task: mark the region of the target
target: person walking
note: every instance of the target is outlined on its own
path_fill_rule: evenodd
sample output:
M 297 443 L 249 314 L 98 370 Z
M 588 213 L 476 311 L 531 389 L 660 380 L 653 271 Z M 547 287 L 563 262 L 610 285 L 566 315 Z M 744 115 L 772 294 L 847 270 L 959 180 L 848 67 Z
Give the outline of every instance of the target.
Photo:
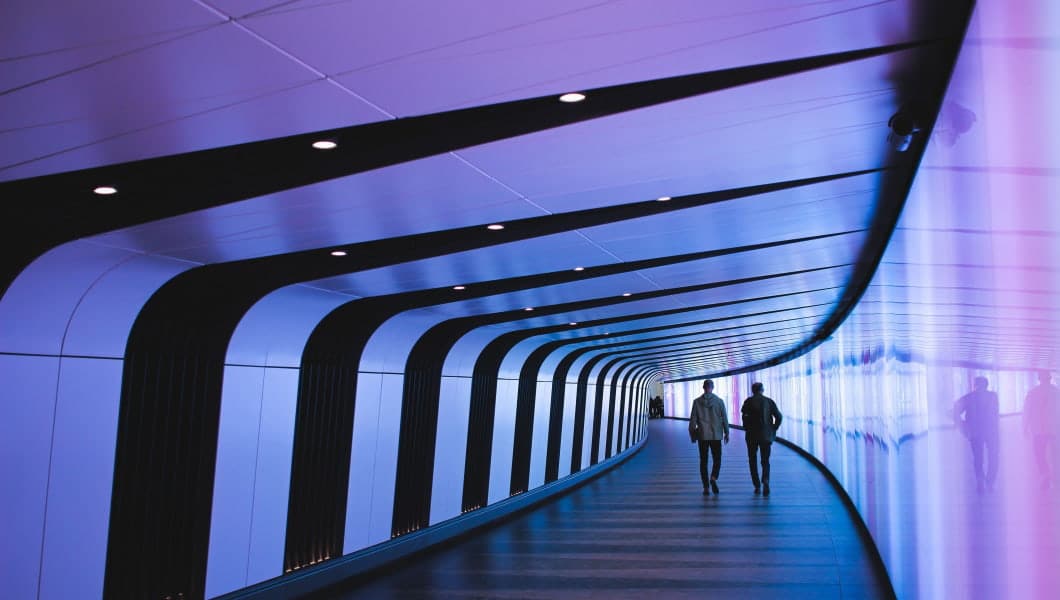
M 1030 390 L 1026 396 L 1023 409 L 1023 432 L 1031 437 L 1033 452 L 1039 473 L 1041 490 L 1047 490 L 1052 486 L 1055 475 L 1056 433 L 1060 420 L 1060 390 L 1052 382 L 1051 373 L 1047 371 L 1038 371 L 1038 385 Z
M 757 382 L 751 386 L 752 396 L 746 399 L 741 408 L 742 421 L 745 428 L 749 468 L 755 494 L 770 495 L 770 463 L 771 445 L 776 437 L 776 432 L 782 422 L 782 416 L 775 402 L 764 394 L 764 384 Z M 760 481 L 756 458 L 760 452 L 762 471 Z
M 719 474 L 722 451 L 722 441 L 727 444 L 729 440 L 729 426 L 726 408 L 723 400 L 713 393 L 714 383 L 708 379 L 703 382 L 704 393 L 693 400 L 689 423 L 689 433 L 692 441 L 698 443 L 700 466 L 700 473 L 704 495 L 709 495 L 711 491 L 716 494 L 720 493 L 717 480 Z M 713 465 L 708 474 L 708 449 L 713 461 Z
M 979 376 L 974 379 L 972 391 L 958 399 L 954 407 L 954 419 L 963 434 L 970 442 L 976 481 L 977 493 L 993 489 L 998 474 L 999 403 L 997 394 L 988 389 L 989 383 L 986 377 Z

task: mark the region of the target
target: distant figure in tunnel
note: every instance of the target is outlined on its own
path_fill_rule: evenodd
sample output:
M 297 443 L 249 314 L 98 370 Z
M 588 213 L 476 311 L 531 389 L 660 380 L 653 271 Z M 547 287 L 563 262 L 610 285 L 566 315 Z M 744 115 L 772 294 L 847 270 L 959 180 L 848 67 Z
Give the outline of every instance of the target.
M 998 439 L 999 403 L 997 393 L 988 390 L 989 384 L 987 378 L 980 376 L 974 379 L 972 391 L 958 399 L 954 406 L 953 419 L 970 443 L 976 480 L 976 491 L 992 490 L 997 477 L 998 465 Z M 987 461 L 984 467 L 984 453 Z
M 723 400 L 713 393 L 714 383 L 708 379 L 703 382 L 704 393 L 693 400 L 689 421 L 689 433 L 692 441 L 698 443 L 700 473 L 704 495 L 709 495 L 712 489 L 715 494 L 719 493 L 717 479 L 719 474 L 722 451 L 722 439 L 727 444 L 729 440 L 729 427 L 726 408 Z M 708 475 L 708 449 L 713 459 L 713 466 Z
M 649 417 L 660 418 L 664 417 L 663 399 L 659 396 L 654 396 L 650 402 L 650 412 Z
M 761 493 L 766 496 L 770 496 L 770 465 L 771 445 L 776 437 L 776 432 L 782 422 L 782 416 L 775 402 L 764 394 L 764 385 L 759 382 L 751 384 L 752 396 L 746 399 L 741 408 L 742 421 L 745 428 L 749 468 L 755 494 Z M 762 472 L 760 481 L 756 458 L 760 452 Z
M 1058 415 L 1060 415 L 1060 390 L 1052 384 L 1050 372 L 1038 371 L 1039 384 L 1028 392 L 1023 406 L 1023 430 L 1032 437 L 1033 450 L 1039 474 L 1041 488 L 1045 490 L 1052 486 L 1056 466 L 1052 458 L 1056 450 L 1056 439 L 1058 423 Z

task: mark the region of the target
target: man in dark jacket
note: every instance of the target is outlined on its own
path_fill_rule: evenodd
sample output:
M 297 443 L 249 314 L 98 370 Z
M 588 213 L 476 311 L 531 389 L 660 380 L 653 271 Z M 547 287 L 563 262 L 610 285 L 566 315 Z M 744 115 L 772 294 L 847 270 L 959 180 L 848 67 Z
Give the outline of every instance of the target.
M 764 394 L 764 384 L 757 382 L 751 386 L 753 395 L 745 400 L 741 409 L 742 422 L 745 428 L 749 467 L 755 494 L 762 493 L 767 497 L 770 493 L 769 483 L 771 446 L 782 420 L 782 416 L 775 402 Z M 762 476 L 760 481 L 755 457 L 760 451 L 761 455 Z
M 998 459 L 999 401 L 996 393 L 988 390 L 988 379 L 981 376 L 974 379 L 973 391 L 961 397 L 954 406 L 954 419 L 961 431 L 970 442 L 978 492 L 993 488 L 998 469 Z

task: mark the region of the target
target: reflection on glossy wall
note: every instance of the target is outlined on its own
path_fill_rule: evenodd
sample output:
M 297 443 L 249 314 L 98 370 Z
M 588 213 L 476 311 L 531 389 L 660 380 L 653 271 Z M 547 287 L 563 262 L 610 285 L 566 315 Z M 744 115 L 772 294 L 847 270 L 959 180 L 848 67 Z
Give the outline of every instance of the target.
M 785 415 L 781 435 L 813 453 L 835 474 L 857 506 L 877 544 L 900 598 L 1056 598 L 1060 591 L 1060 391 L 1060 265 L 1060 110 L 1060 3 L 1045 0 L 991 1 L 979 4 L 937 124 L 897 230 L 869 289 L 839 332 L 808 355 L 766 371 L 716 379 L 718 393 L 727 400 L 732 415 L 754 381 L 762 381 Z M 667 414 L 687 415 L 689 399 L 700 393 L 699 381 L 666 385 Z M 774 474 L 775 501 L 782 502 L 783 472 Z M 978 377 L 984 389 L 971 396 Z

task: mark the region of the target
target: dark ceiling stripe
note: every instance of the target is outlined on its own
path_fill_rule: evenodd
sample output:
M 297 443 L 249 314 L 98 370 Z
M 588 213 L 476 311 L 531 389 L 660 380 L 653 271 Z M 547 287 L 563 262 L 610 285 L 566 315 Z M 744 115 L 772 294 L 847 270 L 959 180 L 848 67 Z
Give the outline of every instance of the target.
M 5 260 L 0 276 L 0 291 L 4 291 L 22 269 L 49 249 L 75 239 L 320 182 L 498 140 L 758 82 L 935 44 L 939 40 L 924 40 L 592 89 L 585 101 L 574 104 L 559 103 L 555 95 L 316 132 L 89 169 L 0 183 L 0 220 L 5 226 L 0 242 Z M 321 138 L 339 140 L 339 147 L 322 153 L 309 145 Z M 103 184 L 118 187 L 118 194 L 104 198 L 93 197 L 91 190 Z
M 459 302 L 517 291 L 592 279 L 617 274 L 741 253 L 802 243 L 861 232 L 854 230 L 729 248 L 585 268 L 581 272 L 568 269 L 546 273 L 469 283 L 464 291 L 456 291 L 448 286 L 411 292 L 403 292 L 354 300 L 333 309 L 315 328 L 308 340 L 302 359 L 302 369 L 314 362 L 341 363 L 357 367 L 364 344 L 380 324 L 398 313 L 412 309 L 451 302 Z
M 571 269 L 484 281 L 457 282 L 465 285 L 465 289 L 457 291 L 450 286 L 396 293 L 353 300 L 337 307 L 315 328 L 314 334 L 328 335 L 344 347 L 348 347 L 353 333 L 348 327 L 334 328 L 340 322 L 328 320 L 341 318 L 343 323 L 361 325 L 367 322 L 381 323 L 395 314 L 416 308 L 463 301 L 573 282 L 585 281 L 606 276 L 643 270 L 797 244 L 865 232 L 861 229 L 780 240 L 720 249 L 586 267 L 579 272 Z
M 341 258 L 331 257 L 327 250 L 318 249 L 204 266 L 189 270 L 171 280 L 152 296 L 137 319 L 137 323 L 151 319 L 198 322 L 210 312 L 217 312 L 218 323 L 209 325 L 209 335 L 216 336 L 217 326 L 232 331 L 245 311 L 255 302 L 271 291 L 289 285 L 463 251 L 681 210 L 787 189 L 875 173 L 881 170 L 866 170 L 676 197 L 667 203 L 651 200 L 524 219 L 506 222 L 507 228 L 502 231 L 491 231 L 479 225 L 340 246 L 349 254 Z M 168 305 L 163 314 L 154 315 L 156 305 Z M 165 297 L 180 297 L 180 303 L 166 302 Z
M 446 337 L 453 331 L 465 332 L 476 328 L 499 323 L 518 321 L 581 310 L 611 306 L 651 299 L 788 277 L 846 267 L 847 263 L 719 281 L 703 284 L 649 291 L 631 296 L 611 296 L 536 307 L 532 316 L 520 309 L 450 319 L 432 327 L 417 343 L 438 349 L 440 340 L 434 339 L 435 331 Z M 637 320 L 742 304 L 755 301 L 799 295 L 808 292 L 799 291 L 748 299 L 741 299 L 694 306 L 623 315 L 619 317 L 600 319 L 582 322 L 583 327 Z M 559 332 L 570 328 L 567 324 L 534 328 L 521 329 L 515 333 L 533 335 L 538 335 L 547 331 Z M 809 292 L 824 291 L 835 288 L 818 288 Z
M 831 302 L 804 305 L 799 307 L 776 309 L 728 316 L 682 323 L 662 325 L 587 336 L 565 340 L 573 343 L 583 343 L 589 341 L 611 339 L 643 333 L 668 330 L 761 316 L 825 306 L 831 306 Z M 806 290 L 747 299 L 664 311 L 666 315 L 705 310 L 725 306 L 729 306 L 831 290 L 839 288 L 820 288 L 812 290 Z M 597 327 L 665 315 L 642 313 L 638 314 L 580 322 L 579 327 Z M 529 337 L 561 332 L 568 329 L 568 326 L 559 325 L 520 330 L 509 334 L 525 333 Z
M 711 343 L 715 340 L 696 340 L 677 345 L 669 345 L 640 348 L 630 348 L 603 353 L 609 356 L 619 356 L 638 361 L 649 360 L 656 362 L 680 362 L 687 356 L 704 356 L 718 349 L 724 350 L 731 347 L 732 340 Z M 789 340 L 800 335 L 793 332 L 770 336 L 763 336 L 752 342 L 738 343 L 739 347 L 755 347 L 764 344 L 774 344 L 773 340 L 781 339 Z M 666 357 L 673 360 L 661 361 L 654 361 L 658 357 Z
M 762 325 L 757 323 L 753 325 L 730 327 L 632 340 L 614 343 L 585 346 L 571 351 L 577 352 L 606 351 L 610 349 L 624 348 L 623 352 L 630 352 L 667 349 L 669 350 L 678 349 L 682 346 L 702 343 L 710 341 L 738 339 L 757 333 L 769 333 L 783 331 L 812 329 L 812 325 L 798 325 L 778 328 L 761 332 L 742 332 L 718 337 L 716 333 L 727 330 L 741 329 Z M 670 340 L 701 336 L 714 336 L 709 340 L 702 340 L 696 339 L 658 345 L 644 346 L 640 344 L 653 344 Z M 581 339 L 552 340 L 547 344 L 556 344 L 556 348 L 566 345 L 572 345 L 581 343 Z M 775 321 L 771 323 L 782 323 L 809 320 L 813 317 L 798 318 Z M 675 325 L 673 329 L 683 328 L 683 326 Z M 814 317 L 819 319 L 821 314 Z M 614 336 L 607 336 L 608 340 Z
M 616 333 L 597 334 L 562 340 L 574 343 L 583 343 L 597 341 L 612 340 L 633 335 L 705 325 L 730 320 L 735 320 L 819 307 L 831 306 L 831 303 L 816 303 L 803 306 L 740 314 L 723 317 L 657 326 L 631 330 L 623 330 Z M 801 291 L 749 299 L 747 302 L 752 302 L 830 290 L 839 288 L 821 288 L 816 290 Z M 760 326 L 771 323 L 779 323 L 803 320 L 803 316 L 794 318 L 740 325 L 714 330 L 720 331 Z M 602 348 L 613 346 L 639 343 L 639 339 L 630 341 L 590 346 L 589 349 Z M 594 327 L 603 324 L 609 324 L 613 322 L 609 318 L 606 323 L 591 321 L 580 323 L 578 328 Z M 815 314 L 805 318 L 820 318 L 825 315 Z M 544 332 L 549 333 L 561 330 L 559 327 L 553 327 L 554 331 Z M 631 320 L 640 320 L 639 315 Z
M 764 350 L 786 347 L 794 336 L 788 335 L 784 336 L 773 336 L 758 342 L 740 344 L 736 347 L 716 344 L 704 346 L 700 349 L 685 349 L 675 352 L 660 352 L 641 355 L 636 354 L 630 355 L 626 353 L 616 354 L 621 358 L 638 364 L 651 363 L 657 368 L 662 368 L 658 365 L 666 365 L 669 369 L 676 365 L 682 365 L 694 362 L 704 362 L 712 360 L 720 354 L 726 356 L 742 352 L 757 353 Z M 666 361 L 660 361 L 657 357 L 666 357 Z M 777 342 L 780 340 L 785 340 L 783 344 Z
M 719 344 L 710 344 L 698 349 L 684 349 L 672 352 L 662 351 L 643 354 L 634 354 L 630 355 L 628 351 L 604 353 L 600 356 L 614 359 L 616 365 L 624 363 L 628 365 L 650 366 L 654 371 L 672 370 L 683 365 L 694 363 L 698 364 L 707 362 L 719 352 L 726 355 L 732 354 L 732 349 L 718 348 Z M 774 348 L 787 347 L 787 343 L 780 345 L 773 341 L 764 341 L 760 343 L 743 344 L 739 346 L 741 353 L 747 352 L 756 353 Z M 658 357 L 667 357 L 663 362 Z
M 636 358 L 654 356 L 666 356 L 678 358 L 688 352 L 703 352 L 718 345 L 732 342 L 730 338 L 742 337 L 743 333 L 730 336 L 715 337 L 703 340 L 692 340 L 678 343 L 653 346 L 636 346 L 641 340 L 622 343 L 584 347 L 575 349 L 562 359 L 560 363 L 572 362 L 583 355 L 590 352 L 599 352 L 598 356 L 626 356 L 630 358 Z M 577 344 L 577 340 L 554 340 L 544 344 L 535 351 L 548 355 L 565 345 Z M 681 337 L 688 335 L 705 336 L 711 336 L 713 331 L 704 331 L 693 334 L 682 334 L 653 338 L 651 342 Z M 766 336 L 759 339 L 774 339 L 778 337 L 791 337 L 794 333 L 788 333 L 781 336 Z M 797 329 L 805 329 L 809 326 L 798 326 L 783 328 L 777 331 Z M 689 345 L 698 345 L 692 348 L 682 347 Z

